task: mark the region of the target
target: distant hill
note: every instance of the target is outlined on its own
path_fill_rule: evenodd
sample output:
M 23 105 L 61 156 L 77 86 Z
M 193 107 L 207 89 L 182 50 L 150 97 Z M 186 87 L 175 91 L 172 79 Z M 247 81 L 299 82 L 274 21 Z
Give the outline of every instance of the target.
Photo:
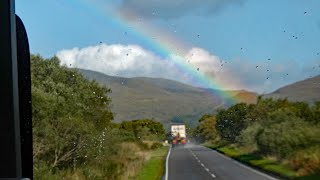
M 299 81 L 295 83 L 285 86 L 269 94 L 265 95 L 264 96 L 264 97 L 279 98 L 288 98 L 288 100 L 293 101 L 304 101 L 310 103 L 312 103 L 316 101 L 320 101 L 320 75 L 319 75 L 312 78 L 309 78 L 305 80 Z
M 110 96 L 112 99 L 112 109 L 115 114 L 115 122 L 126 121 L 136 119 L 149 118 L 153 118 L 166 124 L 173 122 L 187 122 L 191 125 L 195 125 L 201 116 L 206 113 L 213 113 L 216 109 L 230 105 L 226 99 L 222 98 L 217 90 L 208 90 L 195 87 L 175 81 L 161 78 L 149 78 L 145 77 L 127 78 L 110 76 L 94 71 L 80 69 L 79 71 L 87 78 L 98 82 L 112 89 Z M 234 91 L 234 96 L 247 96 L 251 103 L 257 94 L 244 91 Z

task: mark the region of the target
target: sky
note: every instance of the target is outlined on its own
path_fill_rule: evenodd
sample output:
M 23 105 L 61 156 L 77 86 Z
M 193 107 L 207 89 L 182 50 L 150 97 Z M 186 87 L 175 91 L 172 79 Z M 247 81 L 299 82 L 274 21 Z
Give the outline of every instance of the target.
M 31 52 L 48 58 L 54 56 L 60 57 L 62 65 L 98 71 L 109 75 L 127 77 L 159 77 L 175 80 L 196 86 L 221 89 L 244 89 L 261 93 L 271 92 L 282 86 L 320 74 L 320 12 L 317 7 L 320 7 L 320 0 L 270 0 L 266 1 L 246 0 L 149 0 L 60 0 L 16 0 L 16 12 L 24 22 L 28 33 Z

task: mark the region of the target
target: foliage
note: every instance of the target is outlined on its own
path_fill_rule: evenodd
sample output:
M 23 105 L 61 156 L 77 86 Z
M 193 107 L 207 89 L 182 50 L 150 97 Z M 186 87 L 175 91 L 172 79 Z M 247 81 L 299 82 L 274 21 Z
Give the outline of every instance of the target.
M 236 142 L 240 144 L 242 146 L 250 147 L 254 149 L 258 148 L 256 143 L 257 143 L 256 139 L 259 132 L 263 129 L 260 123 L 253 123 L 253 124 L 249 126 L 241 132 L 239 136 L 236 138 Z
M 71 165 L 76 166 L 83 163 L 89 154 L 100 155 L 101 148 L 103 143 L 110 143 L 104 137 L 109 124 L 113 117 L 109 107 L 110 99 L 106 94 L 111 91 L 104 87 L 100 87 L 96 82 L 86 80 L 79 72 L 60 66 L 59 60 L 55 57 L 48 60 L 45 60 L 39 56 L 31 56 L 32 95 L 33 115 L 34 159 L 35 164 L 45 163 L 54 168 L 65 168 Z
M 203 115 L 199 120 L 199 125 L 193 131 L 191 134 L 194 138 L 196 141 L 201 142 L 208 141 L 213 142 L 217 142 L 220 138 L 218 133 L 215 127 L 216 125 L 217 120 L 216 120 L 215 116 L 210 115 L 206 114 L 207 115 Z
M 125 121 L 121 123 L 119 129 L 121 129 L 133 133 L 135 138 L 139 140 L 157 140 L 164 139 L 165 133 L 165 131 L 163 125 L 159 122 L 157 122 L 153 120 L 148 119 L 144 119 L 142 120 L 137 120 L 129 121 Z
M 58 58 L 45 59 L 39 56 L 31 55 L 31 61 L 33 130 L 34 170 L 34 179 L 126 179 L 134 177 L 143 164 L 146 155 L 144 151 L 149 148 L 143 148 L 140 144 L 144 138 L 159 139 L 164 133 L 163 125 L 152 120 L 137 120 L 137 121 L 119 124 L 112 123 L 113 115 L 110 109 L 111 100 L 108 95 L 111 90 L 85 78 L 75 69 L 71 69 L 60 65 Z M 154 148 L 159 147 L 155 144 Z M 138 137 L 141 137 L 138 142 Z
M 247 111 L 248 105 L 244 103 L 240 103 L 230 107 L 229 109 L 225 110 L 220 110 L 216 116 L 217 120 L 216 127 L 221 137 L 226 140 L 230 142 L 235 142 L 236 138 L 240 133 L 243 129 L 245 129 L 247 125 L 246 121 Z
M 270 114 L 270 120 L 269 124 L 264 126 L 264 127 L 258 135 L 257 139 L 257 143 L 260 151 L 264 153 L 278 155 L 276 156 L 284 157 L 297 150 L 306 148 L 316 144 L 320 144 L 320 128 L 316 126 L 312 126 L 311 124 L 296 116 L 288 110 L 281 109 L 277 111 Z
M 197 134 L 201 132 L 200 129 L 205 129 L 207 134 L 213 133 L 222 138 L 218 142 L 212 142 L 211 136 L 201 136 L 203 141 L 208 145 L 233 157 L 243 162 L 249 162 L 250 165 L 259 167 L 263 169 L 286 177 L 301 176 L 308 176 L 320 172 L 319 154 L 320 150 L 320 122 L 320 101 L 313 104 L 308 104 L 304 102 L 291 102 L 286 99 L 275 99 L 258 97 L 256 104 L 247 105 L 242 103 L 234 105 L 226 109 L 220 109 L 216 115 L 216 124 L 214 129 L 211 124 L 201 123 L 206 121 L 207 115 L 200 119 L 200 123 L 196 130 Z M 274 158 L 270 165 L 263 163 L 270 157 Z M 256 159 L 252 157 L 260 157 L 262 160 Z M 297 171 L 298 173 L 294 175 L 292 171 Z
M 146 161 L 145 165 L 138 174 L 138 175 L 136 178 L 136 179 L 141 180 L 160 180 L 162 177 L 164 173 L 164 166 L 166 155 L 168 151 L 168 148 L 166 147 L 161 147 L 152 152 L 150 159 L 147 161 Z

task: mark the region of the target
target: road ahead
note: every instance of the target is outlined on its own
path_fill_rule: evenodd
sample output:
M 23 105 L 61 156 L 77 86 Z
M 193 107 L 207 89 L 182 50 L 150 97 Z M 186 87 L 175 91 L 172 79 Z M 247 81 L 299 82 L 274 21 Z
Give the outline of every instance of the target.
M 167 176 L 168 180 L 233 180 L 275 180 L 275 178 L 254 170 L 218 153 L 217 152 L 205 147 L 196 145 L 187 145 L 184 147 L 178 147 L 172 148 L 168 159 L 167 166 L 168 174 Z

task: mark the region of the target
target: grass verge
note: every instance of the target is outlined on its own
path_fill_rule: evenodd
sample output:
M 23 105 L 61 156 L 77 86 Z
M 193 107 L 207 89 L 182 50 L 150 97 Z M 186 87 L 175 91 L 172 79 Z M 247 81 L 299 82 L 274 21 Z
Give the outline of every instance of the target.
M 163 174 L 164 174 L 164 170 L 165 166 L 164 165 L 166 157 L 169 147 L 165 146 L 157 149 L 156 149 L 151 153 L 150 158 L 150 159 L 146 161 L 143 167 L 139 173 L 136 179 L 139 180 L 159 180 L 161 179 Z
M 219 152 L 224 154 L 245 164 L 263 171 L 283 178 L 289 179 L 293 179 L 306 180 L 302 178 L 304 177 L 298 177 L 297 173 L 292 169 L 288 166 L 277 161 L 277 160 L 265 158 L 258 155 L 247 153 L 241 150 L 231 146 L 224 146 L 220 147 L 216 145 L 211 145 L 205 144 L 206 147 L 217 150 Z

